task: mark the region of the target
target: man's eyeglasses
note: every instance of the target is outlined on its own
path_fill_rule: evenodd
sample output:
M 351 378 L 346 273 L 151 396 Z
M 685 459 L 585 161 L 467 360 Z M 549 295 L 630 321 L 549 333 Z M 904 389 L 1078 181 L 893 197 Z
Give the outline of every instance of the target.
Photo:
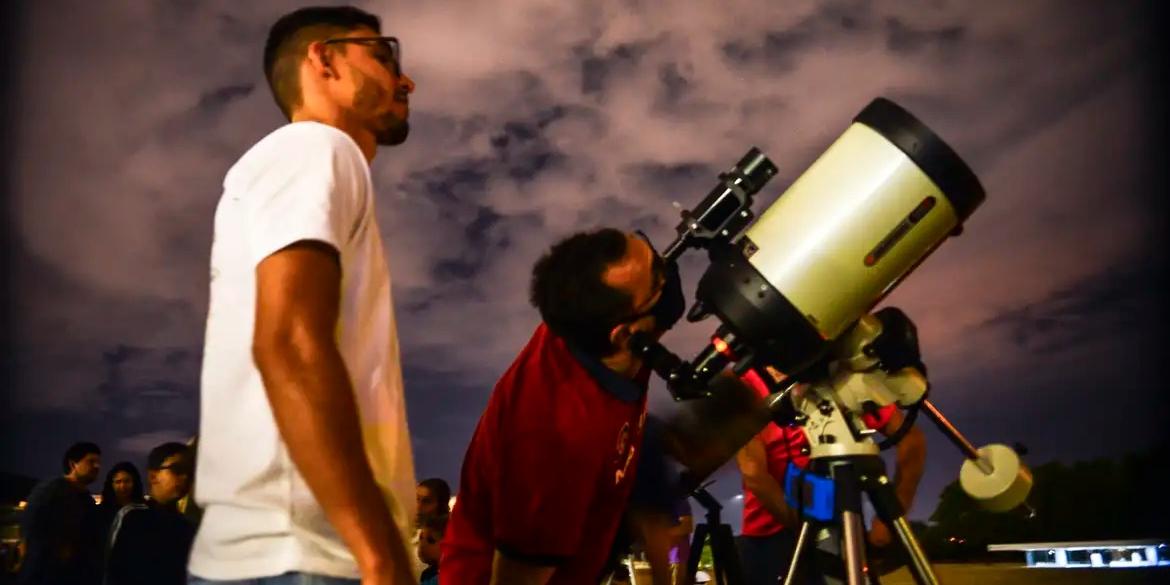
M 349 43 L 363 44 L 374 48 L 374 57 L 385 65 L 393 65 L 396 73 L 401 73 L 401 45 L 396 37 L 386 36 L 374 36 L 370 37 L 342 37 L 329 39 L 322 41 L 323 45 Z

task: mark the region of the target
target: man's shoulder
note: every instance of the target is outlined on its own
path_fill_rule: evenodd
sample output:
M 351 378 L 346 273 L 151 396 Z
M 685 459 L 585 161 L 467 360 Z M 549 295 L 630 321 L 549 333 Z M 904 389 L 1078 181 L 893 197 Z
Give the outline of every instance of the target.
M 68 494 L 71 490 L 68 481 L 64 477 L 58 476 L 43 480 L 36 484 L 30 492 L 28 499 L 31 502 L 41 501 L 51 499 L 58 498 Z
M 530 427 L 546 427 L 559 425 L 558 418 L 575 416 L 588 406 L 585 402 L 588 388 L 595 384 L 592 380 L 555 341 L 545 337 L 539 329 L 528 344 L 517 357 L 509 369 L 496 383 L 489 408 L 500 411 L 505 416 L 515 416 L 519 419 L 513 422 Z
M 141 523 L 150 521 L 156 516 L 156 512 L 150 505 L 143 503 L 132 503 L 124 506 L 115 513 L 114 520 L 115 525 L 120 524 L 123 526 Z
M 62 482 L 65 481 L 63 477 L 58 476 L 41 480 L 35 484 L 30 493 L 33 494 L 43 493 L 47 491 L 52 490 Z
M 261 139 L 245 152 L 227 173 L 227 182 L 261 174 L 269 170 L 273 163 L 283 163 L 280 167 L 295 171 L 304 167 L 296 161 L 327 161 L 336 156 L 351 160 L 356 164 L 366 164 L 359 147 L 348 134 L 332 126 L 315 122 L 293 122 L 277 128 Z
M 176 536 L 193 537 L 196 528 L 183 517 L 181 513 L 169 507 L 159 505 L 136 503 L 125 506 L 119 510 L 112 527 L 111 534 L 116 535 L 120 533 L 124 535 L 145 536 L 152 538 L 172 538 Z
M 133 503 L 122 507 L 114 515 L 108 534 L 108 545 L 112 547 L 120 542 L 125 543 L 128 538 L 132 539 L 141 534 L 150 534 L 154 532 L 152 528 L 154 518 L 150 507 L 142 503 Z
M 360 149 L 350 136 L 338 128 L 322 123 L 305 121 L 289 123 L 273 131 L 259 141 L 256 145 L 289 145 L 301 147 L 306 146 L 332 150 L 337 149 L 348 151 L 355 151 L 360 154 Z

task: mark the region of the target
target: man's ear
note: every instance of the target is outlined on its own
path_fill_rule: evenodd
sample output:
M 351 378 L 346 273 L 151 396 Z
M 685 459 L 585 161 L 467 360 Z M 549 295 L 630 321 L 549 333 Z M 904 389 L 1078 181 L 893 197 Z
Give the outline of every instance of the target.
M 609 340 L 612 348 L 625 348 L 632 336 L 632 332 L 630 328 L 629 324 L 624 323 L 614 326 L 609 333 Z
M 307 49 L 307 59 L 311 68 L 315 75 L 327 78 L 337 78 L 337 73 L 332 63 L 333 52 L 321 41 L 315 41 L 310 43 Z

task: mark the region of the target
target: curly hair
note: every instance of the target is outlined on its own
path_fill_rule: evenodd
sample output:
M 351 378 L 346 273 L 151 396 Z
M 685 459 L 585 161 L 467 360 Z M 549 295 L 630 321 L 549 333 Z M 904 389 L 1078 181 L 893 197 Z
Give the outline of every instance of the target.
M 534 266 L 530 288 L 530 302 L 539 312 L 543 320 L 552 331 L 582 351 L 594 357 L 605 357 L 613 352 L 609 331 L 633 311 L 632 298 L 628 293 L 610 286 L 603 281 L 604 271 L 624 257 L 627 251 L 627 235 L 620 231 L 609 227 L 593 231 L 574 234 L 554 245 Z

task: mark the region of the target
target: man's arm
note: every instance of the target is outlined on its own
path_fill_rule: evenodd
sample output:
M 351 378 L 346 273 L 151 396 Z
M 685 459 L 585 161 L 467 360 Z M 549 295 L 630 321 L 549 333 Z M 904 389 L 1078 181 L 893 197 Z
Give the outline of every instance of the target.
M 905 513 L 910 512 L 919 482 L 923 473 L 926 451 L 925 436 L 919 427 L 913 426 L 896 446 L 896 459 L 893 483 L 896 496 Z M 888 528 L 875 516 L 869 536 L 870 541 L 876 546 L 886 546 L 892 539 Z M 900 410 L 894 410 L 888 421 L 879 431 L 888 436 L 897 431 L 904 422 L 904 416 Z
M 551 578 L 556 568 L 552 566 L 542 566 L 513 559 L 497 550 L 494 554 L 492 566 L 491 585 L 545 585 Z M 570 531 L 576 527 L 566 527 Z
M 273 414 L 291 458 L 334 527 L 355 556 L 365 583 L 411 583 L 413 579 L 402 538 L 372 474 L 364 449 L 351 382 L 335 340 L 340 304 L 341 273 L 337 253 L 332 247 L 316 242 L 299 241 L 263 259 L 256 268 L 257 293 L 253 356 L 261 375 Z
M 894 479 L 895 492 L 903 508 L 908 512 L 913 503 L 917 488 L 923 474 L 926 451 L 925 435 L 919 427 L 913 425 L 896 447 L 896 461 Z M 888 436 L 896 431 L 904 423 L 904 416 L 901 411 L 894 411 L 893 415 L 881 431 Z
M 758 437 L 754 437 L 736 454 L 736 461 L 744 481 L 745 488 L 753 493 L 765 508 L 784 526 L 795 526 L 799 521 L 796 512 L 788 506 L 784 498 L 784 493 L 778 478 L 773 477 L 769 472 L 767 464 L 767 456 L 763 442 Z
M 58 481 L 50 481 L 38 485 L 29 496 L 27 505 L 22 515 L 21 523 L 22 537 L 26 543 L 35 541 L 37 547 L 42 553 L 56 562 L 62 562 L 72 558 L 74 553 L 66 511 L 69 494 L 64 484 Z

